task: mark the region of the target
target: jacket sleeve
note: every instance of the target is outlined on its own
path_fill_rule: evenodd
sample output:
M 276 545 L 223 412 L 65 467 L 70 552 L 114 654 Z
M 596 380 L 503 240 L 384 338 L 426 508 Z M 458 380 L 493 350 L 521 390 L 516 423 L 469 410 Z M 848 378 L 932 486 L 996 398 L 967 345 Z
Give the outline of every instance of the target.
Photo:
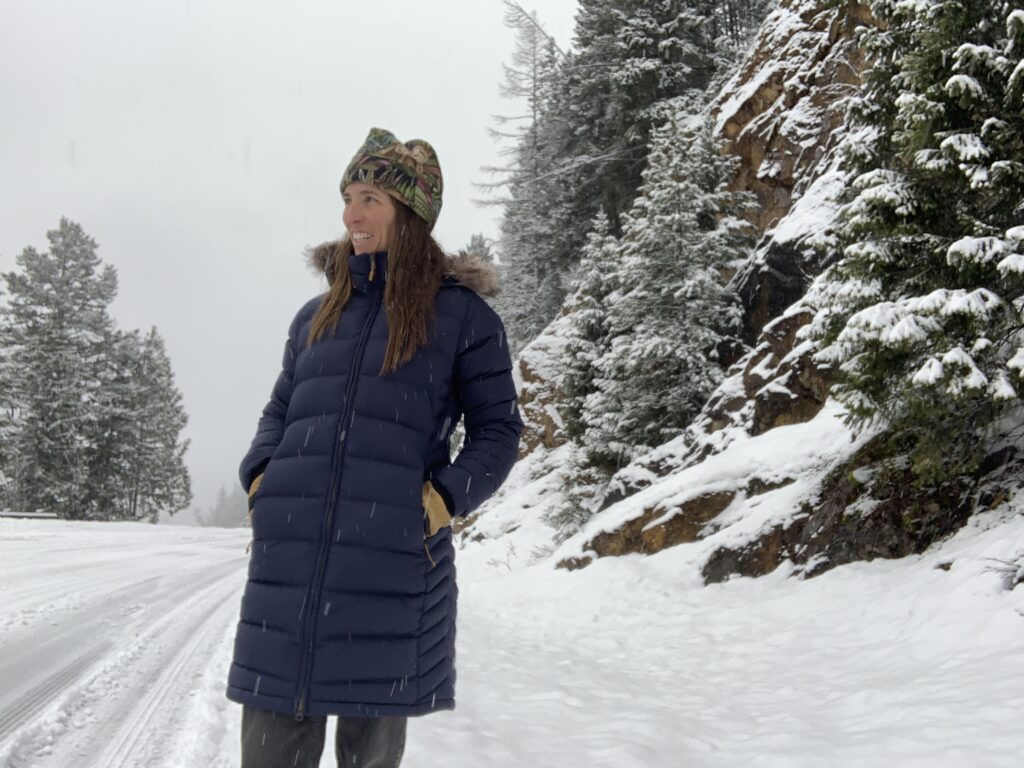
M 465 420 L 465 439 L 463 447 L 452 463 L 433 472 L 431 478 L 454 516 L 467 516 L 497 491 L 509 474 L 518 456 L 519 441 L 524 425 L 519 413 L 511 359 L 501 318 L 482 298 L 474 295 L 463 323 L 455 361 L 455 389 Z
M 239 476 L 242 487 L 248 493 L 254 479 L 261 473 L 283 437 L 285 417 L 292 394 L 298 327 L 302 313 L 300 312 L 292 322 L 284 350 L 281 370 L 273 387 L 270 399 L 262 411 L 253 440 L 239 467 Z

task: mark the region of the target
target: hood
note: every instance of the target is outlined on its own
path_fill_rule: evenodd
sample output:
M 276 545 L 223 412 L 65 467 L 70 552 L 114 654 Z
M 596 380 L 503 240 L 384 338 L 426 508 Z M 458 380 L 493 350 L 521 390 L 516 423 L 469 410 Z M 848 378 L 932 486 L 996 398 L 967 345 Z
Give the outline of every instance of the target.
M 460 250 L 457 254 L 446 254 L 447 263 L 444 272 L 446 283 L 455 282 L 470 288 L 480 295 L 486 297 L 495 297 L 499 292 L 499 276 L 495 265 L 476 254 Z M 331 285 L 334 279 L 335 255 L 336 248 L 344 241 L 340 239 L 323 243 L 307 249 L 307 257 L 310 265 L 318 274 L 323 273 Z

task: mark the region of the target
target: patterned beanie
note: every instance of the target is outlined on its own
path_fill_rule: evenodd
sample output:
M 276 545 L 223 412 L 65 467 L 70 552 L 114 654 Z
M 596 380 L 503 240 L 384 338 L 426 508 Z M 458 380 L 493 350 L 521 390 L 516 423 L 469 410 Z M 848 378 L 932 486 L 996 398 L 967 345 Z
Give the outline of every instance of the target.
M 442 205 L 442 176 L 436 153 L 430 144 L 423 140 L 415 139 L 403 144 L 390 132 L 379 128 L 372 128 L 363 145 L 356 153 L 343 175 L 340 185 L 341 193 L 351 182 L 360 182 L 380 187 L 405 204 L 424 220 L 431 231 L 436 222 Z

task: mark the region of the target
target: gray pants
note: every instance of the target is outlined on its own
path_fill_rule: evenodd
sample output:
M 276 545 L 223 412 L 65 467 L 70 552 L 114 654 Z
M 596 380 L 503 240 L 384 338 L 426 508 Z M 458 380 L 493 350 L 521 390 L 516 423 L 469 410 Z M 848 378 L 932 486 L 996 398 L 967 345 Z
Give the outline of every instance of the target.
M 327 718 L 307 716 L 299 722 L 293 716 L 274 713 L 243 705 L 241 736 L 242 747 L 241 768 L 317 768 L 324 748 Z M 399 768 L 405 745 L 407 717 L 401 716 L 379 717 L 339 717 L 335 737 L 335 754 L 339 768 Z

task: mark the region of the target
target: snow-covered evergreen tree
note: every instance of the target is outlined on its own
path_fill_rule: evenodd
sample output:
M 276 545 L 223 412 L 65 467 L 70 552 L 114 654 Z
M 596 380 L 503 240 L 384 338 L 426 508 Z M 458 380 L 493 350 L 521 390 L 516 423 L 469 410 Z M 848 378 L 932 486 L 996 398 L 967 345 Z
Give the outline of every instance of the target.
M 135 417 L 139 422 L 133 471 L 126 479 L 128 494 L 128 518 L 157 522 L 160 513 L 173 514 L 187 507 L 192 499 L 191 480 L 183 461 L 190 441 L 180 437 L 188 421 L 181 395 L 175 384 L 173 372 L 164 341 L 154 327 L 142 340 L 140 359 L 134 372 L 136 385 L 141 396 L 140 408 Z
M 555 529 L 553 544 L 559 544 L 580 530 L 596 513 L 607 489 L 609 476 L 606 467 L 595 465 L 582 447 L 575 443 L 568 443 L 568 456 L 561 460 L 553 479 L 559 484 L 561 492 L 543 516 L 543 522 Z
M 11 493 L 14 471 L 14 462 L 16 455 L 14 448 L 15 403 L 13 386 L 15 372 L 11 358 L 13 343 L 7 324 L 2 320 L 7 314 L 6 301 L 0 304 L 0 509 L 4 508 Z M 5 294 L 0 290 L 0 302 Z
M 561 501 L 547 518 L 563 537 L 573 534 L 593 514 L 611 475 L 636 455 L 675 436 L 687 426 L 724 375 L 716 359 L 719 346 L 739 332 L 741 312 L 736 296 L 726 289 L 722 272 L 745 258 L 750 244 L 749 225 L 737 215 L 754 201 L 747 195 L 727 191 L 735 160 L 723 156 L 708 119 L 684 130 L 676 116 L 654 131 L 642 189 L 631 210 L 623 216 L 623 237 L 616 239 L 603 212 L 590 223 L 590 234 L 571 283 L 560 385 L 564 431 L 574 444 Z
M 714 73 L 708 88 L 709 93 L 718 91 L 723 83 L 732 75 L 735 68 L 746 54 L 754 36 L 767 16 L 777 5 L 777 0 L 695 0 L 696 15 L 704 20 L 706 37 L 714 52 Z
M 568 320 L 560 380 L 561 405 L 565 435 L 587 450 L 585 456 L 590 465 L 610 467 L 616 465 L 623 449 L 618 444 L 605 445 L 584 440 L 593 427 L 593 418 L 606 408 L 599 380 L 600 373 L 597 364 L 608 352 L 611 337 L 608 318 L 608 297 L 619 288 L 620 245 L 612 234 L 608 218 L 602 210 L 591 222 L 589 235 L 580 260 L 572 275 L 572 292 L 567 300 Z
M 187 420 L 180 393 L 175 386 L 172 371 L 163 340 L 154 327 L 144 338 L 138 331 L 120 333 L 112 340 L 97 422 L 100 427 L 90 444 L 90 515 L 99 519 L 157 520 L 161 511 L 174 515 L 191 502 L 190 478 L 184 464 L 184 455 L 189 443 L 180 437 Z
M 96 244 L 79 225 L 62 217 L 58 228 L 47 232 L 50 251 L 41 253 L 28 246 L 15 259 L 21 270 L 4 274 L 10 298 L 4 326 L 10 364 L 15 372 L 7 397 L 14 401 L 15 418 L 11 432 L 11 447 L 16 455 L 8 505 L 25 511 L 56 511 L 61 517 L 78 518 L 85 515 L 88 439 L 93 421 L 106 340 L 111 336 L 113 325 L 107 310 L 118 289 L 113 267 L 102 265 L 96 253 Z
M 484 261 L 493 264 L 495 260 L 491 241 L 481 233 L 476 233 L 470 236 L 470 240 L 466 247 L 462 249 L 463 252 L 469 254 L 479 257 Z
M 621 235 L 620 218 L 632 202 L 640 185 L 651 128 L 658 116 L 650 111 L 663 101 L 706 86 L 713 72 L 714 58 L 704 22 L 690 0 L 581 0 L 576 20 L 574 53 L 563 63 L 564 103 L 573 129 L 562 152 L 575 204 L 568 212 L 578 222 L 588 222 L 600 206 L 609 216 L 614 234 Z
M 870 6 L 880 25 L 865 30 L 863 42 L 872 63 L 861 96 L 851 101 L 847 117 L 854 137 L 847 145 L 848 162 L 857 175 L 843 211 L 842 258 L 807 299 L 822 308 L 809 334 L 823 347 L 818 359 L 834 364 L 839 380 L 833 392 L 850 410 L 850 421 L 859 424 L 874 420 L 888 429 L 894 449 L 908 453 L 919 482 L 932 483 L 973 471 L 984 451 L 990 427 L 1009 409 L 1018 409 L 1024 370 L 1024 338 L 1021 333 L 1024 242 L 1024 12 L 1017 3 L 1000 0 L 909 2 L 875 0 Z
M 675 98 L 706 89 L 718 68 L 735 60 L 737 46 L 762 19 L 772 0 L 728 0 L 724 4 L 703 0 L 582 0 L 576 19 L 575 50 L 564 55 L 544 33 L 537 20 L 511 1 L 506 21 L 517 33 L 517 46 L 503 92 L 524 100 L 523 125 L 517 132 L 495 134 L 515 140 L 509 174 L 501 183 L 508 185 L 499 251 L 507 272 L 505 295 L 497 302 L 515 346 L 530 340 L 561 311 L 572 273 L 588 237 L 588 226 L 602 208 L 610 219 L 612 234 L 621 235 L 621 216 L 639 191 L 652 126 L 664 121 Z
M 98 373 L 101 384 L 97 391 L 97 400 L 88 440 L 87 460 L 89 480 L 84 501 L 85 516 L 94 519 L 129 519 L 125 478 L 129 477 L 137 460 L 138 434 L 144 427 L 139 416 L 145 398 L 134 375 L 141 356 L 141 340 L 137 331 L 126 333 L 114 331 L 106 344 L 105 366 Z
M 10 300 L 0 308 L 0 432 L 4 481 L 0 505 L 23 511 L 52 511 L 67 519 L 155 519 L 162 510 L 172 513 L 186 507 L 191 498 L 190 480 L 182 459 L 188 443 L 179 440 L 186 418 L 162 340 L 154 329 L 145 337 L 117 332 L 107 310 L 117 291 L 116 271 L 97 257 L 96 243 L 75 223 L 63 217 L 57 229 L 46 233 L 51 248 L 43 254 L 28 246 L 15 260 L 21 269 L 4 274 Z
M 504 205 L 498 249 L 501 256 L 502 290 L 494 305 L 503 319 L 513 350 L 534 337 L 555 314 L 563 296 L 561 266 L 553 257 L 552 211 L 561 205 L 562 193 L 559 180 L 550 173 L 556 161 L 555 144 L 550 138 L 551 118 L 557 111 L 552 102 L 561 54 L 553 39 L 543 29 L 535 14 L 529 14 L 516 3 L 506 2 L 505 24 L 516 33 L 511 65 L 506 65 L 501 94 L 522 104 L 523 110 L 514 117 L 498 117 L 503 130 L 492 130 L 493 137 L 512 142 L 503 152 L 509 163 L 503 168 L 488 167 L 483 170 L 500 177 L 496 182 L 479 186 L 492 189 L 506 188 L 505 196 L 493 201 Z
M 739 335 L 742 314 L 737 296 L 725 287 L 723 273 L 743 260 L 752 244 L 749 225 L 736 214 L 754 202 L 749 195 L 727 191 L 736 159 L 722 155 L 709 118 L 685 130 L 675 118 L 654 131 L 641 193 L 624 219 L 619 264 L 620 287 L 607 298 L 607 321 L 612 343 L 597 362 L 601 409 L 586 420 L 593 426 L 584 440 L 589 444 L 619 446 L 621 464 L 679 434 L 690 423 L 724 375 L 717 357 L 719 347 Z
M 510 184 L 510 198 L 502 217 L 500 242 L 502 289 L 495 302 L 495 308 L 501 315 L 510 338 L 511 348 L 516 350 L 536 336 L 557 314 L 564 297 L 565 266 L 556 259 L 556 249 L 549 216 L 551 210 L 560 206 L 552 187 L 545 188 L 526 177 L 518 175 Z

